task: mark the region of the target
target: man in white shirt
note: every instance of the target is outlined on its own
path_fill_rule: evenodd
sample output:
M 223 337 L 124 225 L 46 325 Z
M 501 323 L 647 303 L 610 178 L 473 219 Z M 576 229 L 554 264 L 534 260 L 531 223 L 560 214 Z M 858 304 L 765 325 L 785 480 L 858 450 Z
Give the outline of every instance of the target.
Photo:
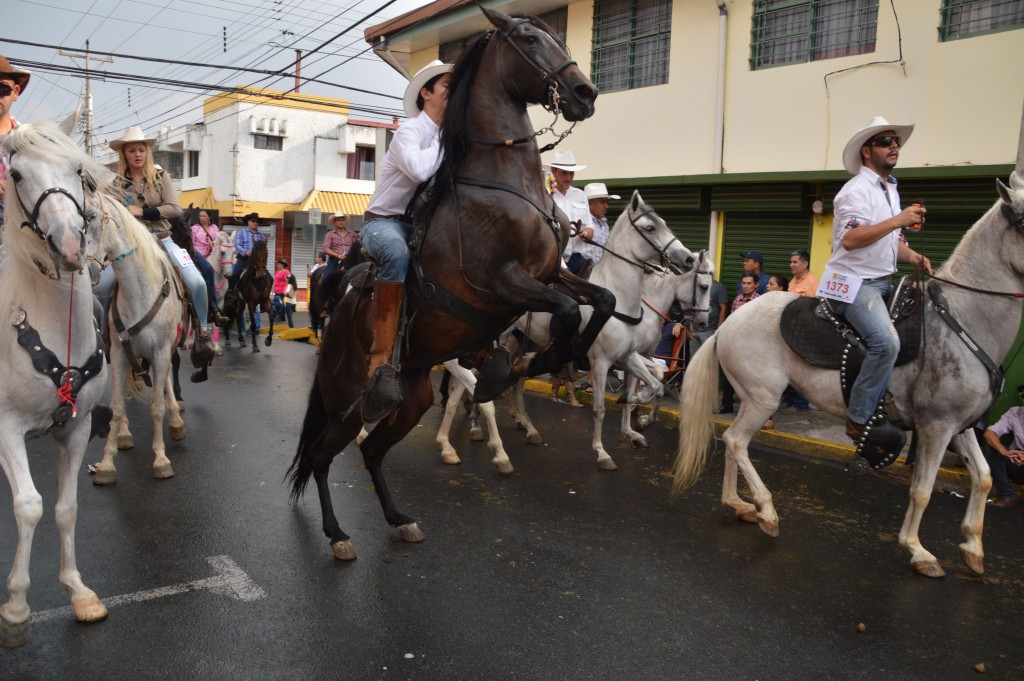
M 583 263 L 583 257 L 572 257 L 583 244 L 579 237 L 593 238 L 594 233 L 587 195 L 581 190 L 572 186 L 575 172 L 585 169 L 586 165 L 577 164 L 572 150 L 556 150 L 549 165 L 553 180 L 552 187 L 552 196 L 556 205 L 567 217 L 570 222 L 578 224 L 578 234 L 571 237 L 563 255 L 569 269 L 575 274 L 579 273 Z
M 928 273 L 932 272 L 930 261 L 907 245 L 899 229 L 923 224 L 926 210 L 915 204 L 901 211 L 896 179 L 889 175 L 897 163 L 900 150 L 913 131 L 914 125 L 891 125 L 883 117 L 875 117 L 861 128 L 846 145 L 843 155 L 844 166 L 853 176 L 835 197 L 833 252 L 826 269 L 860 278 L 861 286 L 853 302 L 833 304 L 865 342 L 867 353 L 851 391 L 846 428 L 847 435 L 856 442 L 862 442 L 866 436 L 865 425 L 869 422 L 886 390 L 899 350 L 899 340 L 888 313 L 886 299 L 891 289 L 890 279 L 899 261 L 922 265 Z M 896 430 L 886 423 L 878 426 Z
M 418 185 L 430 179 L 439 168 L 442 157 L 439 136 L 439 129 L 447 102 L 447 89 L 452 66 L 436 60 L 422 69 L 411 79 L 404 96 L 404 106 L 407 118 L 399 127 L 383 159 L 375 191 L 364 216 L 364 223 L 359 236 L 365 251 L 379 265 L 373 287 L 373 308 L 371 313 L 373 336 L 369 358 L 369 375 L 372 379 L 379 366 L 392 375 L 386 380 L 371 381 L 370 395 L 380 404 L 398 406 L 401 397 L 397 390 L 397 368 L 390 365 L 400 320 L 404 286 L 410 259 L 408 242 L 412 235 L 412 225 L 404 215 Z

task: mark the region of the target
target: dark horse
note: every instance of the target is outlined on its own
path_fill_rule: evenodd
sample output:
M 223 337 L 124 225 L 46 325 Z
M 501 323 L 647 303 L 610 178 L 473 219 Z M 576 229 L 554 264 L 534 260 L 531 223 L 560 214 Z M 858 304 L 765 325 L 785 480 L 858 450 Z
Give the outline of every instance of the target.
M 513 360 L 499 350 L 484 362 L 505 372 L 498 385 L 557 369 L 586 350 L 614 310 L 614 295 L 561 269 L 561 255 L 570 233 L 570 224 L 545 191 L 540 156 L 526 105 L 535 102 L 573 122 L 592 116 L 597 90 L 569 57 L 563 44 L 542 21 L 480 8 L 496 29 L 469 45 L 454 67 L 441 134 L 444 159 L 434 181 L 433 197 L 415 219 L 414 261 L 407 284 L 408 326 L 402 337 L 399 380 L 404 398 L 396 412 L 378 422 L 360 447 L 387 522 L 398 528 L 404 541 L 419 541 L 424 538 L 414 520 L 396 509 L 383 475 L 382 462 L 389 449 L 409 433 L 434 400 L 429 374 L 434 363 L 483 349 L 518 316 L 527 311 L 547 311 L 561 318 L 560 334 L 550 350 Z M 361 394 L 367 384 L 367 356 L 372 343 L 372 301 L 368 298 L 364 264 L 350 273 L 353 285 L 332 314 L 321 350 L 297 452 L 289 471 L 293 497 L 300 497 L 312 476 L 317 483 L 325 531 L 337 559 L 354 559 L 354 547 L 334 516 L 327 475 L 332 460 L 359 432 L 363 424 Z M 595 306 L 590 322 L 581 333 L 581 302 Z M 551 287 L 557 281 L 572 297 Z
M 226 345 L 230 345 L 230 328 L 232 321 L 236 324 L 240 343 L 245 346 L 243 331 L 242 316 L 248 310 L 253 352 L 260 352 L 257 342 L 259 331 L 255 320 L 256 306 L 269 316 L 269 332 L 264 344 L 270 346 L 273 339 L 273 316 L 271 302 L 271 294 L 273 286 L 273 277 L 267 269 L 268 252 L 266 240 L 257 240 L 253 247 L 249 265 L 240 276 L 236 287 L 228 292 L 225 298 L 224 309 L 230 320 L 223 328 Z

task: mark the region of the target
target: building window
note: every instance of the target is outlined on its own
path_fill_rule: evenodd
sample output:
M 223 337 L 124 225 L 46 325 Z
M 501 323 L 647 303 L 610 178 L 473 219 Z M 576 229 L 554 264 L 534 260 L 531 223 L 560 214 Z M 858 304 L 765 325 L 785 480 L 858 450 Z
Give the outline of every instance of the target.
M 596 0 L 594 7 L 592 69 L 591 79 L 601 92 L 625 90 L 668 83 L 672 4 L 671 0 Z
M 1021 28 L 1024 24 L 1024 0 L 943 0 L 940 33 L 941 41 L 947 41 L 977 35 Z
M 258 134 L 254 134 L 254 148 L 279 151 L 283 149 L 283 138 L 276 136 Z
M 480 32 L 465 38 L 441 44 L 439 48 L 439 58 L 443 63 L 453 64 L 461 54 L 464 49 L 478 39 L 484 33 Z M 566 40 L 567 30 L 567 8 L 563 7 L 536 16 L 546 22 L 563 44 Z
M 877 28 L 878 0 L 755 0 L 752 31 L 750 66 L 752 70 L 768 67 L 874 52 Z
M 199 174 L 199 164 L 200 152 L 196 151 L 188 151 L 188 172 L 187 177 L 197 177 Z
M 375 180 L 375 148 L 370 146 L 357 146 L 355 152 L 348 155 L 348 160 L 347 177 L 350 179 L 369 180 L 371 181 Z

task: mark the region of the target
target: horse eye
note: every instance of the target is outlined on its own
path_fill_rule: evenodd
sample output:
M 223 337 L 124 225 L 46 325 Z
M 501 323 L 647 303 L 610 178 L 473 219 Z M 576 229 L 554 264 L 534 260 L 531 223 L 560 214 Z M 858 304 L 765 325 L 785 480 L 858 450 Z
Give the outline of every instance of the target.
M 17 170 L 11 170 L 10 172 L 10 176 L 16 183 L 21 181 L 22 177 L 21 173 Z
M 524 42 L 529 45 L 535 45 L 538 41 L 538 39 L 535 35 L 529 34 L 524 37 Z

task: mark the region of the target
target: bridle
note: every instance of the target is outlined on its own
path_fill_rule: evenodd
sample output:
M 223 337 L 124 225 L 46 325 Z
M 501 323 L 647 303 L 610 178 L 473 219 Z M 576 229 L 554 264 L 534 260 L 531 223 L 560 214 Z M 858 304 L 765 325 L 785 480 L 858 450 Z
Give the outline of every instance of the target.
M 15 193 L 19 204 L 24 214 L 29 217 L 19 225 L 23 229 L 27 227 L 45 243 L 46 235 L 38 226 L 38 219 L 43 203 L 47 198 L 59 194 L 63 195 L 70 199 L 76 211 L 83 221 L 82 226 L 78 231 L 80 235 L 84 237 L 92 219 L 85 211 L 84 207 L 68 190 L 61 187 L 52 187 L 45 190 L 38 197 L 31 211 L 27 208 L 15 183 Z M 87 176 L 80 166 L 77 171 L 82 183 L 83 193 L 92 190 L 94 191 L 96 187 L 92 179 Z M 11 154 L 12 161 L 15 154 Z
M 560 99 L 556 77 L 569 66 L 578 65 L 574 59 L 567 59 L 553 69 L 546 69 L 521 49 L 512 38 L 513 33 L 521 24 L 529 24 L 536 27 L 529 19 L 521 18 L 513 21 L 507 30 L 496 30 L 487 36 L 495 34 L 507 43 L 524 62 L 534 70 L 540 79 L 546 83 L 548 92 L 547 102 L 542 103 L 542 107 L 553 114 L 554 118 L 551 124 L 526 136 L 494 142 L 473 140 L 474 143 L 489 146 L 510 147 L 531 142 L 541 135 L 549 133 L 555 135 L 557 139 L 541 148 L 538 153 L 545 153 L 553 149 L 571 133 L 577 122 L 573 122 L 568 129 L 560 133 L 553 131 L 560 115 Z
M 622 255 L 608 248 L 604 244 L 600 244 L 587 237 L 579 236 L 582 241 L 602 249 L 606 253 L 642 270 L 645 274 L 658 273 L 664 274 L 668 272 L 675 274 L 682 274 L 678 267 L 671 262 L 668 256 L 668 251 L 675 241 L 682 245 L 674 234 L 663 247 L 659 247 L 652 241 L 641 227 L 637 223 L 636 221 L 656 212 L 650 205 L 634 217 L 631 211 L 628 215 L 630 224 L 633 228 L 658 256 L 660 264 L 656 265 L 645 261 L 636 260 Z

